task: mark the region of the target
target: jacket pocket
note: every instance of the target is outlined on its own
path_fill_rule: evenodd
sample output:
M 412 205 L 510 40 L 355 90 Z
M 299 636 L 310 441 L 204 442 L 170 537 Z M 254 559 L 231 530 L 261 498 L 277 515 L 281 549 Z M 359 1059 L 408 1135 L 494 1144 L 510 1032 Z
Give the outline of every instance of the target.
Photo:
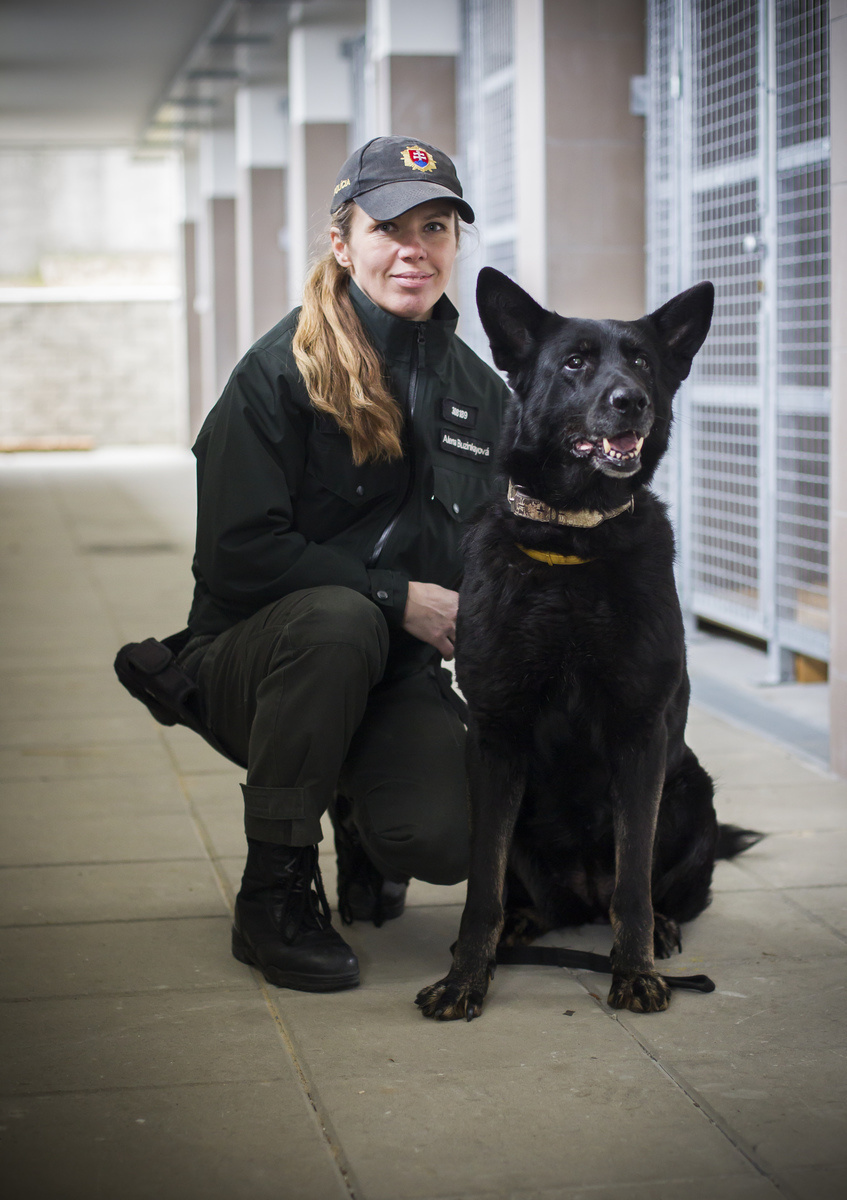
M 457 522 L 465 523 L 490 496 L 491 486 L 487 472 L 468 473 L 452 470 L 436 464 L 433 468 L 433 498 L 439 501 L 450 516 Z
M 317 432 L 309 441 L 306 473 L 311 479 L 311 490 L 324 489 L 357 509 L 362 509 L 402 487 L 405 479 L 405 468 L 401 461 L 362 464 L 359 468 L 353 464 L 349 438 L 339 432 Z

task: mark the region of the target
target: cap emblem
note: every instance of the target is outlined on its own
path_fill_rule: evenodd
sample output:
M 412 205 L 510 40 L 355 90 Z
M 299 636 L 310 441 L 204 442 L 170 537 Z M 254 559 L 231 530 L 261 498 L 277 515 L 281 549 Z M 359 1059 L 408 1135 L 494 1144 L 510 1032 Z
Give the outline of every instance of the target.
M 436 169 L 436 162 L 426 149 L 416 145 L 412 145 L 405 148 L 402 152 L 402 157 L 405 165 L 412 169 L 420 171 L 423 173 L 428 173 Z

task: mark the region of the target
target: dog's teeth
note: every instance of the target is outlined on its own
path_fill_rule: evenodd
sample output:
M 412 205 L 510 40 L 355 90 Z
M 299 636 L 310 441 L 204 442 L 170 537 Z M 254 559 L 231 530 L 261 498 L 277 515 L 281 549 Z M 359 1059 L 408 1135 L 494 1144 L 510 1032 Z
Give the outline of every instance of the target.
M 602 441 L 603 450 L 607 457 L 620 461 L 627 461 L 638 456 L 643 445 L 644 441 L 643 437 L 637 439 L 636 445 L 630 450 L 625 452 L 621 452 L 615 449 L 608 438 L 604 437 Z

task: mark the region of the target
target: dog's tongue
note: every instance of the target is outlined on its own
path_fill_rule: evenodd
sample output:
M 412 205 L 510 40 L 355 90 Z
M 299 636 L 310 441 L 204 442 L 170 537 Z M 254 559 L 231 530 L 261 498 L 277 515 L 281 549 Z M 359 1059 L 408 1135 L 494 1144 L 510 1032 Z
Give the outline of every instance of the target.
M 630 431 L 612 439 L 603 439 L 615 452 L 621 454 L 627 454 L 636 449 L 639 443 L 639 438 L 634 432 Z

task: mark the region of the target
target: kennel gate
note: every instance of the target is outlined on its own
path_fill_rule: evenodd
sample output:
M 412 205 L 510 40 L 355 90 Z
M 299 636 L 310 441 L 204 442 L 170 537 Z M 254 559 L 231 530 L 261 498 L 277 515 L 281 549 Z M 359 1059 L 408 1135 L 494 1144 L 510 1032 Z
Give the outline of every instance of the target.
M 767 640 L 772 680 L 789 677 L 794 652 L 828 660 L 829 233 L 828 3 L 814 0 L 648 0 L 648 67 L 650 94 L 647 128 L 648 289 L 651 308 L 699 279 L 711 278 L 716 286 L 716 311 L 711 333 L 679 397 L 674 445 L 659 483 L 670 500 L 680 542 L 679 585 L 686 611 Z
M 480 267 L 490 264 L 514 279 L 516 272 L 516 197 L 514 123 L 515 103 L 514 0 L 462 0 L 462 50 L 459 61 L 459 141 L 463 152 L 458 164 L 460 177 L 465 181 L 466 194 L 473 197 L 480 237 L 461 250 L 460 291 L 461 335 L 484 360 L 491 361 L 488 340 L 476 315 L 475 284 Z

